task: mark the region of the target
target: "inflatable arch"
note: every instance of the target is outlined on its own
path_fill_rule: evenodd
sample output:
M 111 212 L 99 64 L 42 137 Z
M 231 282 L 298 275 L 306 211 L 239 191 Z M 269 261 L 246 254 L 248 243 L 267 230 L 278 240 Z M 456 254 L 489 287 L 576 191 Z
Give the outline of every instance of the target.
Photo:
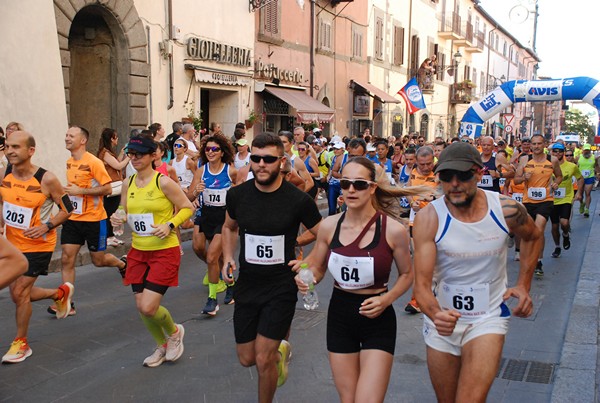
M 478 102 L 470 106 L 461 121 L 460 136 L 467 135 L 473 138 L 479 137 L 483 127 L 483 123 L 512 104 L 519 102 L 537 102 L 563 100 L 581 100 L 593 106 L 600 112 L 600 81 L 587 77 L 573 77 L 573 78 L 542 80 L 515 80 L 504 83 L 487 94 Z

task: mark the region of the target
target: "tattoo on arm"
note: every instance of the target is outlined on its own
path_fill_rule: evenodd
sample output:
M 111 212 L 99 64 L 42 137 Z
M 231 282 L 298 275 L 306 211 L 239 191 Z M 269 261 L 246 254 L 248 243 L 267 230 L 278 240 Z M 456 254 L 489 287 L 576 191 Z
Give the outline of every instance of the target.
M 505 220 L 515 220 L 518 225 L 523 225 L 526 223 L 528 215 L 526 208 L 522 204 L 512 200 L 507 200 L 502 206 L 505 216 Z

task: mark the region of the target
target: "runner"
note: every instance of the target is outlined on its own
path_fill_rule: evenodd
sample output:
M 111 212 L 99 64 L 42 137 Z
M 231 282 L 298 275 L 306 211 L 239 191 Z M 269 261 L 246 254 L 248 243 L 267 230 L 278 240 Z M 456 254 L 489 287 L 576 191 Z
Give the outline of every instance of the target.
M 535 271 L 535 275 L 539 278 L 544 276 L 542 260 L 544 247 L 544 232 L 546 224 L 553 209 L 554 203 L 553 193 L 562 181 L 562 174 L 557 157 L 544 154 L 544 137 L 541 135 L 534 135 L 531 139 L 531 155 L 524 155 L 519 158 L 519 165 L 514 180 L 516 184 L 524 183 L 524 188 L 523 203 L 529 214 L 534 220 L 538 228 L 542 234 L 542 246 L 537 265 Z
M 481 156 L 484 165 L 481 180 L 477 185 L 480 189 L 489 190 L 500 193 L 500 180 L 503 178 L 510 178 L 514 177 L 514 168 L 509 164 L 504 155 L 500 154 L 493 155 L 494 141 L 492 137 L 486 136 L 487 137 L 482 137 L 480 142 L 482 150 Z
M 193 198 L 199 196 L 201 203 L 201 215 L 195 219 L 193 238 L 193 245 L 197 255 L 207 263 L 209 295 L 205 306 L 201 313 L 214 316 L 219 309 L 217 298 L 218 289 L 220 281 L 219 277 L 222 260 L 222 243 L 221 230 L 226 216 L 226 196 L 230 188 L 235 185 L 237 170 L 233 167 L 234 157 L 234 150 L 227 138 L 219 134 L 206 136 L 201 140 L 200 153 L 201 161 L 208 161 L 196 171 L 190 188 L 195 189 L 189 197 Z M 226 287 L 226 293 L 224 301 L 226 305 L 234 302 L 231 287 Z M 208 248 L 205 247 L 208 240 Z
M 345 143 L 340 141 L 333 144 L 333 148 L 334 156 L 331 161 L 331 167 L 328 176 L 328 215 L 332 215 L 336 214 L 338 206 L 338 197 L 342 194 L 339 181 L 341 177 L 341 171 L 349 157 L 345 150 Z
M 293 167 L 303 179 L 305 183 L 304 192 L 310 192 L 314 185 L 314 182 L 303 161 L 297 158 L 297 151 L 292 149 L 292 146 L 294 137 L 290 131 L 279 131 L 278 135 L 282 142 L 284 146 L 284 152 L 289 155 L 291 155 L 291 162 Z M 297 134 L 301 131 L 303 137 L 304 130 L 301 128 L 297 128 Z M 299 138 L 299 134 L 295 135 Z
M 573 200 L 577 200 L 581 201 L 582 195 L 582 191 L 578 190 L 576 195 L 574 195 L 573 184 L 573 179 L 578 180 L 578 189 L 583 189 L 584 178 L 576 164 L 564 160 L 565 150 L 565 145 L 556 142 L 551 149 L 553 155 L 558 159 L 563 176 L 563 180 L 554 192 L 554 205 L 551 216 L 552 228 L 552 236 L 555 244 L 555 248 L 552 254 L 552 258 L 557 258 L 561 255 L 559 223 L 563 233 L 563 249 L 568 250 L 571 244 L 570 239 L 570 222 Z
M 186 154 L 187 148 L 187 143 L 184 139 L 179 139 L 174 142 L 173 147 L 175 157 L 170 161 L 170 165 L 174 168 L 179 181 L 180 186 L 187 196 L 191 193 L 189 189 L 190 186 L 197 168 L 197 164 Z
M 527 317 L 534 311 L 529 293 L 533 269 L 541 248 L 541 233 L 522 205 L 498 193 L 478 189 L 476 184 L 481 178 L 482 161 L 478 151 L 467 143 L 458 142 L 451 145 L 442 152 L 436 170 L 445 196 L 434 201 L 416 216 L 414 228 L 414 241 L 415 291 L 419 305 L 425 314 L 423 332 L 427 350 L 427 360 L 430 377 L 438 402 L 484 402 L 498 370 L 509 319 L 511 314 L 504 301 L 513 296 L 519 300 L 513 312 L 516 316 Z M 509 231 L 518 234 L 523 241 L 519 275 L 515 287 L 507 289 L 506 247 Z
M 2 236 L 0 236 L 0 264 L 3 269 L 0 273 L 0 289 L 2 289 L 9 285 L 28 270 L 28 262 L 24 255 L 13 245 Z
M 152 354 L 144 360 L 143 365 L 149 367 L 157 367 L 165 361 L 176 361 L 183 353 L 184 326 L 174 322 L 169 311 L 161 303 L 163 297 L 169 287 L 178 285 L 178 274 L 181 257 L 178 240 L 174 230 L 192 215 L 192 206 L 179 186 L 173 181 L 153 169 L 153 161 L 156 155 L 157 143 L 147 138 L 139 136 L 131 138 L 127 146 L 128 154 L 137 173 L 123 184 L 121 203 L 128 214 L 127 221 L 133 232 L 132 247 L 127 256 L 129 264 L 126 271 L 124 283 L 131 286 L 142 321 L 158 345 Z M 121 219 L 112 215 L 111 220 L 114 225 L 122 225 Z M 179 211 L 176 216 L 172 215 L 175 208 Z
M 63 189 L 70 197 L 73 208 L 71 216 L 63 225 L 61 235 L 62 257 L 61 256 L 63 282 L 75 283 L 75 261 L 82 244 L 87 243 L 88 248 L 92 262 L 96 267 L 109 266 L 118 268 L 123 277 L 127 266 L 126 258 L 117 259 L 114 255 L 105 253 L 107 242 L 107 216 L 103 206 L 103 196 L 111 193 L 111 179 L 106 170 L 102 161 L 86 151 L 89 133 L 86 129 L 78 126 L 72 126 L 67 131 L 65 141 L 66 147 L 70 152 L 71 156 L 67 162 L 67 185 Z M 54 315 L 56 311 L 55 306 L 49 306 L 48 312 Z M 75 315 L 76 311 L 73 302 L 69 315 Z
M 579 212 L 584 215 L 585 218 L 589 217 L 589 209 L 591 201 L 591 192 L 595 182 L 595 169 L 596 161 L 591 152 L 591 144 L 585 144 L 583 146 L 581 155 L 576 160 L 580 171 L 584 179 L 584 196 L 583 200 L 580 204 Z
M 318 190 L 318 180 L 320 176 L 320 173 L 316 159 L 310 156 L 310 148 L 307 142 L 302 141 L 295 144 L 299 153 L 298 158 L 303 161 L 305 165 L 307 170 L 311 176 L 313 180 L 314 184 L 310 191 L 306 193 L 314 199 L 316 198 Z
M 2 363 L 19 363 L 33 354 L 28 344 L 28 329 L 32 311 L 32 302 L 44 299 L 53 299 L 57 308 L 56 317 L 62 319 L 68 316 L 74 289 L 72 283 L 66 282 L 57 289 L 49 289 L 34 287 L 38 275 L 48 275 L 48 268 L 56 243 L 56 227 L 66 221 L 73 208 L 58 179 L 54 174 L 32 164 L 31 160 L 36 150 L 35 140 L 31 134 L 23 131 L 14 131 L 6 142 L 6 155 L 10 165 L 1 171 L 0 202 L 2 206 L 2 215 L 0 219 L 0 229 L 6 224 L 6 238 L 23 253 L 28 262 L 28 271 L 10 284 L 10 294 L 16 308 L 16 335 L 9 350 L 2 358 Z M 61 208 L 56 216 L 51 215 L 54 202 Z M 2 266 L 3 272 L 8 266 Z
M 341 183 L 347 211 L 325 219 L 321 225 L 314 249 L 305 261 L 313 272 L 316 283 L 321 282 L 328 268 L 335 280 L 327 318 L 327 347 L 335 385 L 341 402 L 384 401 L 391 372 L 396 341 L 396 317 L 392 303 L 411 287 L 413 279 L 411 264 L 408 233 L 401 223 L 388 217 L 391 213 L 380 207 L 386 204 L 383 198 L 398 197 L 414 193 L 407 189 L 391 188 L 386 176 L 376 183 L 376 171 L 374 163 L 365 157 L 352 157 L 343 169 Z M 398 278 L 388 293 L 388 284 L 393 260 L 398 270 Z M 309 286 L 296 276 L 296 283 L 300 292 L 305 294 Z M 294 271 L 299 271 L 301 262 L 294 264 Z
M 236 144 L 237 152 L 235 155 L 234 163 L 234 167 L 239 170 L 241 168 L 249 164 L 249 158 L 250 154 L 249 151 L 248 140 L 244 138 L 240 138 L 242 139 L 237 140 L 235 144 Z
M 393 177 L 393 164 L 391 159 L 387 158 L 387 154 L 389 149 L 387 142 L 383 141 L 378 141 L 375 145 L 377 152 L 377 160 L 375 163 L 379 165 L 383 170 L 389 181 L 390 185 L 395 185 L 395 181 Z
M 258 402 L 272 402 L 277 387 L 287 380 L 287 367 L 292 348 L 284 339 L 289 330 L 294 314 L 297 298 L 297 288 L 294 281 L 294 274 L 287 265 L 294 259 L 294 247 L 300 223 L 316 235 L 321 217 L 314 201 L 306 194 L 283 180 L 280 170 L 285 158 L 283 144 L 280 138 L 270 134 L 264 133 L 255 137 L 252 143 L 251 165 L 256 180 L 246 182 L 230 190 L 227 195 L 227 212 L 223 232 L 223 276 L 228 282 L 232 281 L 228 276 L 230 270 L 236 270 L 234 255 L 239 229 L 240 239 L 240 274 L 234 289 L 235 305 L 233 321 L 239 361 L 244 367 L 257 366 L 258 378 Z

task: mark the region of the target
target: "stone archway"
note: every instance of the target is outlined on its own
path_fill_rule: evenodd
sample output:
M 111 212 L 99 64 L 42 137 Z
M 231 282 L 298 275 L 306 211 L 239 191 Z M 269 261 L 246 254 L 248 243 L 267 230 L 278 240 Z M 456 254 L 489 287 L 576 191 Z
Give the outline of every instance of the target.
M 92 152 L 96 150 L 101 127 L 107 126 L 116 128 L 120 134 L 120 146 L 124 143 L 131 128 L 145 128 L 148 124 L 148 116 L 147 97 L 149 93 L 149 78 L 150 68 L 147 58 L 147 40 L 144 27 L 132 0 L 54 0 L 54 5 L 64 82 L 67 114 L 70 123 L 88 126 L 92 136 L 88 148 Z

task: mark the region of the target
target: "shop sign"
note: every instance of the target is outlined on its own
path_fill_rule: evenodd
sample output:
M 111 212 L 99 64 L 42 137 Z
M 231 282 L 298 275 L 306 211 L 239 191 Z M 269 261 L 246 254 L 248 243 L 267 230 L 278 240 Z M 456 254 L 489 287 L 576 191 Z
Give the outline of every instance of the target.
M 354 98 L 354 114 L 364 115 L 368 115 L 369 114 L 369 110 L 370 102 L 369 96 L 365 95 L 355 95 Z
M 297 69 L 295 70 L 288 70 L 280 68 L 274 64 L 264 64 L 260 61 L 255 61 L 255 69 L 256 78 L 261 79 L 279 79 L 280 81 L 291 82 L 298 84 L 303 84 L 304 78 L 304 74 Z
M 218 63 L 247 67 L 251 67 L 251 51 L 250 49 L 224 44 L 216 41 L 208 40 L 197 37 L 190 37 L 187 44 L 187 53 L 189 58 L 196 60 L 207 60 L 214 61 Z

